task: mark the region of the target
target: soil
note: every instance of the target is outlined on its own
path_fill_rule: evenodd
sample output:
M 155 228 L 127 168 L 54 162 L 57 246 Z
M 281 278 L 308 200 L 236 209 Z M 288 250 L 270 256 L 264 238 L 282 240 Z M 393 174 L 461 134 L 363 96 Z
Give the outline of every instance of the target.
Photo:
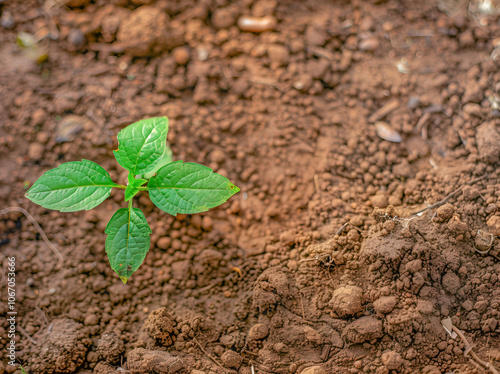
M 27 373 L 378 373 L 483 373 L 500 367 L 500 174 L 500 72 L 498 68 L 499 22 L 492 9 L 465 1 L 369 1 L 179 0 L 173 1 L 129 0 L 9 1 L 0 1 L 0 164 L 1 207 L 22 206 L 37 220 L 65 259 L 60 262 L 27 218 L 15 211 L 0 216 L 2 279 L 5 291 L 8 256 L 16 259 L 17 356 Z M 126 184 L 126 174 L 112 158 L 118 130 L 142 118 L 163 115 L 170 117 L 169 141 L 175 158 L 205 164 L 227 177 L 243 190 L 224 205 L 203 214 L 170 216 L 156 209 L 144 194 L 134 204 L 144 211 L 153 231 L 151 249 L 142 265 L 125 286 L 109 266 L 104 247 L 104 229 L 113 212 L 124 204 L 120 190 L 93 211 L 70 213 L 51 212 L 29 202 L 23 193 L 41 174 L 63 162 L 90 159 L 103 165 L 115 181 Z M 7 364 L 8 322 L 3 318 L 0 327 L 0 374 L 21 371 Z M 40 39 L 34 46 L 21 48 L 14 43 L 19 32 L 28 32 Z M 448 334 L 441 323 L 448 318 L 467 340 Z M 7 314 L 6 292 L 2 292 L 1 315 Z

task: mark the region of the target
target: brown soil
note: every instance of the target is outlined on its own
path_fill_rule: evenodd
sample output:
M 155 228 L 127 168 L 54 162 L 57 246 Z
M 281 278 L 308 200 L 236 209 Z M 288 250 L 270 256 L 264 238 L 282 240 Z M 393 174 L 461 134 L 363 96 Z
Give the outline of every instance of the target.
M 500 75 L 495 47 L 500 44 L 498 19 L 483 12 L 467 13 L 468 1 L 372 1 L 343 1 L 205 0 L 150 1 L 146 0 L 69 0 L 66 7 L 56 2 L 0 0 L 0 110 L 0 190 L 4 207 L 21 206 L 33 215 L 65 258 L 60 263 L 29 221 L 17 211 L 0 216 L 2 283 L 6 289 L 7 256 L 15 256 L 17 269 L 18 357 L 28 373 L 361 373 L 444 373 L 495 372 L 474 360 L 465 341 L 449 336 L 440 322 L 447 317 L 474 345 L 471 352 L 486 363 L 500 368 L 500 210 L 500 181 L 497 168 L 500 160 Z M 229 178 L 243 190 L 225 205 L 201 215 L 171 217 L 155 208 L 144 194 L 135 200 L 153 228 L 151 251 L 142 265 L 125 286 L 110 268 L 104 248 L 106 222 L 124 200 L 120 191 L 92 212 L 60 213 L 38 207 L 22 197 L 27 187 L 45 171 L 63 162 L 85 158 L 101 163 L 116 181 L 125 182 L 126 175 L 112 157 L 118 131 L 138 119 L 160 115 L 170 117 L 169 141 L 176 159 L 203 163 Z M 4 318 L 0 327 L 0 374 L 17 370 L 6 363 L 7 323 Z M 20 50 L 15 44 L 16 33 L 23 31 L 43 37 L 35 49 Z M 240 30 L 249 26 L 239 16 L 269 17 L 256 26 L 273 30 L 256 33 Z M 38 65 L 35 60 L 47 50 L 48 60 Z M 0 314 L 8 312 L 4 291 Z

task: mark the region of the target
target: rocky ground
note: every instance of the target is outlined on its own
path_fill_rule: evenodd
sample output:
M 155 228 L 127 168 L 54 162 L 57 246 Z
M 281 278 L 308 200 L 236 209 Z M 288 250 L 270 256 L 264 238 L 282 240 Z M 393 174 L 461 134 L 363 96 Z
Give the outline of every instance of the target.
M 173 1 L 129 0 L 5 1 L 0 1 L 0 179 L 1 207 L 23 207 L 37 220 L 64 257 L 60 262 L 29 220 L 22 213 L 1 211 L 0 228 L 3 291 L 6 287 L 7 258 L 15 255 L 17 268 L 18 358 L 28 373 L 299 373 L 496 373 L 500 365 L 500 199 L 500 72 L 498 68 L 500 31 L 496 9 L 487 1 L 367 1 L 181 0 Z M 118 131 L 138 119 L 162 115 L 170 117 L 169 140 L 175 159 L 204 163 L 243 189 L 224 206 L 200 215 L 171 217 L 155 208 L 145 195 L 136 200 L 153 229 L 151 250 L 142 266 L 124 286 L 110 267 L 104 249 L 104 229 L 113 212 L 124 203 L 120 190 L 92 212 L 59 213 L 36 206 L 23 197 L 27 188 L 45 171 L 67 161 L 90 159 L 103 165 L 117 182 L 126 183 L 126 174 L 112 157 Z M 0 323 L 0 374 L 17 371 L 7 363 L 7 320 Z M 1 301 L 0 312 L 6 316 L 7 302 Z

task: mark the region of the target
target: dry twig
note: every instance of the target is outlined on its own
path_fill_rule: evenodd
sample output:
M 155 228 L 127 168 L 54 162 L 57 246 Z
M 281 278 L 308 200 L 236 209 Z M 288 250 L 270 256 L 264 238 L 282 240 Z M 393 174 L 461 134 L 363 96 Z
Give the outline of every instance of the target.
M 465 349 L 464 354 L 466 357 L 470 352 L 471 357 L 479 364 L 490 371 L 493 374 L 500 374 L 500 373 L 492 364 L 481 359 L 479 357 L 472 349 L 474 346 L 473 344 L 469 343 L 462 331 L 455 326 L 453 324 L 452 328 L 462 340 L 463 341 L 465 345 Z
M 224 370 L 224 367 L 212 356 L 205 350 L 197 340 L 196 338 L 193 338 L 193 341 L 204 354 L 209 358 L 218 366 Z
M 445 204 L 452 198 L 462 191 L 463 187 L 467 185 L 472 185 L 488 177 L 490 175 L 486 174 L 481 177 L 477 178 L 474 179 L 468 182 L 467 182 L 449 194 L 443 199 L 416 212 L 411 215 L 416 216 L 428 210 L 431 210 L 439 207 Z

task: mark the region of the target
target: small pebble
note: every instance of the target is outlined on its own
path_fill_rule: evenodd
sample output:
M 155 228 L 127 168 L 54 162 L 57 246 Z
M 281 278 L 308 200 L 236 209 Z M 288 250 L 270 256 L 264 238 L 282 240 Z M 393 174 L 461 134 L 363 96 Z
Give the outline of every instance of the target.
M 359 50 L 364 51 L 375 51 L 379 46 L 380 45 L 378 39 L 376 38 L 369 38 L 361 40 L 358 46 Z
M 319 366 L 315 365 L 317 366 L 312 366 L 308 367 L 303 370 L 302 370 L 300 374 L 326 374 L 326 371 L 322 368 L 324 367 Z
M 258 33 L 266 31 L 271 31 L 276 27 L 277 23 L 276 18 L 272 16 L 258 17 L 254 17 L 245 15 L 240 17 L 237 22 L 238 27 L 243 31 L 253 32 Z
M 380 121 L 376 121 L 375 126 L 376 134 L 381 138 L 388 141 L 398 143 L 402 141 L 401 135 L 388 124 L 386 122 Z
M 15 23 L 12 13 L 7 10 L 4 10 L 2 13 L 0 20 L 0 24 L 3 28 L 7 29 L 11 29 L 14 27 Z

